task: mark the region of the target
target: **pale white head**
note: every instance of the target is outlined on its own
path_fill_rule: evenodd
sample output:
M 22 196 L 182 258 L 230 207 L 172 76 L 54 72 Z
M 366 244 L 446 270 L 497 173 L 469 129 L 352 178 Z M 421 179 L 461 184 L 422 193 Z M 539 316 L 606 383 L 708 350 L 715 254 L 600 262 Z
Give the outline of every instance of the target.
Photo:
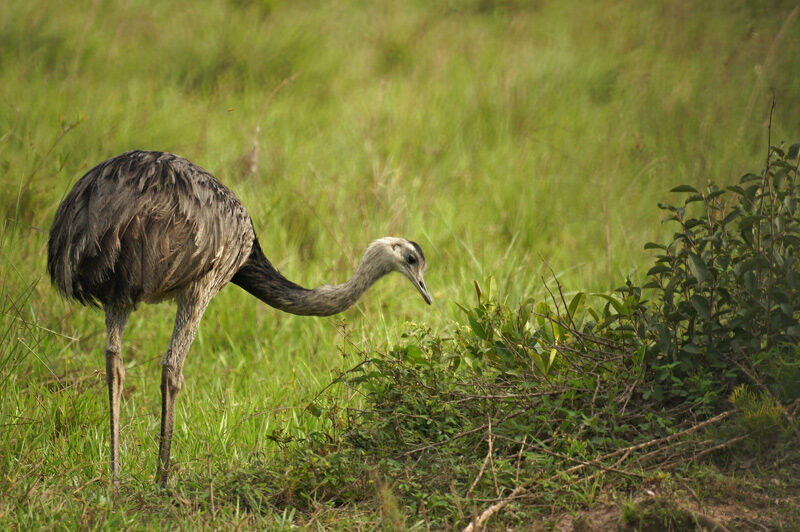
M 365 264 L 370 259 L 380 268 L 384 270 L 380 273 L 388 273 L 392 271 L 400 272 L 409 279 L 422 296 L 426 303 L 431 304 L 432 300 L 424 280 L 424 273 L 427 268 L 427 262 L 421 247 L 415 242 L 397 237 L 384 237 L 371 243 L 365 255 Z

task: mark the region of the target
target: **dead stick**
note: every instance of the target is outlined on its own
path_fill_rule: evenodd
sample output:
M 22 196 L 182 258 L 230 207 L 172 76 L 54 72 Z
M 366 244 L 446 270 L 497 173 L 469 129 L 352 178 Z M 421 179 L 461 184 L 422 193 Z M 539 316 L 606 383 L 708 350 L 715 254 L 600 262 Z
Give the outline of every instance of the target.
M 729 410 L 685 430 L 663 438 L 653 440 L 618 450 L 607 454 L 593 461 L 583 464 L 579 464 L 566 470 L 563 474 L 569 474 L 600 461 L 622 454 L 626 455 L 623 459 L 632 452 L 644 448 L 661 443 L 665 443 L 694 432 L 728 417 L 736 411 Z M 481 529 L 483 525 L 490 517 L 503 508 L 522 493 L 529 488 L 523 483 L 519 485 L 504 499 L 490 506 L 474 519 L 464 528 L 463 532 L 475 532 Z
M 526 443 L 503 436 L 495 436 L 498 438 L 514 443 L 521 443 L 526 446 L 540 452 L 568 461 L 586 466 L 596 467 L 600 469 L 617 473 L 626 476 L 644 477 L 643 475 L 615 468 L 614 466 L 609 467 L 599 463 L 586 461 L 561 454 L 531 443 Z
M 472 484 L 466 493 L 465 498 L 469 499 L 470 496 L 473 490 L 476 486 L 483 475 L 487 464 L 489 461 L 492 451 L 491 445 L 484 460 L 477 475 Z
M 400 454 L 397 458 L 402 458 L 409 455 L 426 450 L 444 445 L 453 441 L 453 440 L 461 438 L 488 428 L 488 423 L 472 429 L 456 434 L 449 439 L 425 445 L 411 449 Z M 525 412 L 525 410 L 518 410 L 502 418 L 499 423 L 500 423 L 517 416 Z
M 734 438 L 725 442 L 714 446 L 702 451 L 693 457 L 693 460 L 697 460 L 708 454 L 726 447 L 745 439 L 750 436 L 750 434 L 746 434 Z

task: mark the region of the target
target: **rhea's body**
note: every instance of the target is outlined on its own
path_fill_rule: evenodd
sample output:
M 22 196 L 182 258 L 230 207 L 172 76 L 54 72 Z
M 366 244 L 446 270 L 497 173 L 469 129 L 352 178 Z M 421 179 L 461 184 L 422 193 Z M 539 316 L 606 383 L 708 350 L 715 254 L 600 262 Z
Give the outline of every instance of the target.
M 56 287 L 67 297 L 86 303 L 116 306 L 135 306 L 139 301 L 156 302 L 175 296 L 177 290 L 210 274 L 214 276 L 208 283 L 221 289 L 247 261 L 255 241 L 255 232 L 246 210 L 235 195 L 208 172 L 185 159 L 169 153 L 132 151 L 103 162 L 88 172 L 73 188 L 62 203 L 53 222 L 48 253 L 49 272 Z
M 48 270 L 54 285 L 65 296 L 86 304 L 101 305 L 106 313 L 107 333 L 106 364 L 111 410 L 111 472 L 116 481 L 118 470 L 119 403 L 125 371 L 121 356 L 121 336 L 129 316 L 138 303 L 174 298 L 178 305 L 174 329 L 162 366 L 162 413 L 159 478 L 164 483 L 167 478 L 175 399 L 183 383 L 182 367 L 205 308 L 216 293 L 231 281 L 273 307 L 299 315 L 331 315 L 349 308 L 377 279 L 393 271 L 404 273 L 428 303 L 432 302 L 422 277 L 427 265 L 421 249 L 416 243 L 393 237 L 380 238 L 369 245 L 354 276 L 345 283 L 306 289 L 283 277 L 264 255 L 247 211 L 235 195 L 210 173 L 179 156 L 164 152 L 130 151 L 103 162 L 86 173 L 69 192 L 58 209 L 51 228 L 48 249 Z

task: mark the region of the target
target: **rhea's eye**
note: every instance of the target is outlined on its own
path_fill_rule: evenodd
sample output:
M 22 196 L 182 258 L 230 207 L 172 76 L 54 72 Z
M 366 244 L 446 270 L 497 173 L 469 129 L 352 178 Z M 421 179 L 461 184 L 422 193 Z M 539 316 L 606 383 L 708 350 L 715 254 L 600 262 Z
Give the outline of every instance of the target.
M 408 264 L 411 265 L 413 265 L 417 263 L 417 261 L 416 257 L 412 255 L 408 255 L 406 259 Z

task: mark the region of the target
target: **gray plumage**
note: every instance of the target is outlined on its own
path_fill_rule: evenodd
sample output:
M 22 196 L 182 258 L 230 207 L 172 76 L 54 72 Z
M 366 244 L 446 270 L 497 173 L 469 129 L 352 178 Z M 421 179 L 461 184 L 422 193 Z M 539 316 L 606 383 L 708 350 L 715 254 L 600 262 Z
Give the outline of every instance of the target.
M 184 159 L 168 153 L 132 151 L 106 161 L 92 169 L 75 184 L 58 209 L 51 228 L 48 252 L 48 268 L 53 283 L 65 297 L 92 304 L 134 306 L 140 301 L 155 302 L 170 296 L 174 290 L 211 272 L 224 284 L 248 259 L 254 236 L 252 225 L 245 209 L 233 194 L 208 172 Z
M 97 165 L 80 179 L 59 206 L 51 228 L 48 249 L 48 271 L 55 287 L 66 297 L 88 305 L 102 306 L 106 313 L 107 333 L 106 364 L 110 406 L 112 479 L 118 479 L 119 404 L 125 372 L 121 357 L 121 337 L 129 316 L 138 303 L 175 299 L 178 306 L 174 329 L 162 366 L 162 415 L 158 478 L 163 483 L 167 481 L 171 440 L 174 422 L 174 402 L 183 382 L 182 366 L 204 311 L 213 296 L 231 281 L 275 308 L 299 315 L 331 315 L 351 307 L 376 280 L 395 270 L 409 278 L 428 304 L 432 302 L 423 278 L 427 263 L 419 245 L 401 238 L 384 237 L 369 245 L 354 276 L 344 284 L 306 289 L 286 279 L 265 257 L 249 216 L 237 197 L 211 174 L 183 158 L 164 152 L 130 151 Z

